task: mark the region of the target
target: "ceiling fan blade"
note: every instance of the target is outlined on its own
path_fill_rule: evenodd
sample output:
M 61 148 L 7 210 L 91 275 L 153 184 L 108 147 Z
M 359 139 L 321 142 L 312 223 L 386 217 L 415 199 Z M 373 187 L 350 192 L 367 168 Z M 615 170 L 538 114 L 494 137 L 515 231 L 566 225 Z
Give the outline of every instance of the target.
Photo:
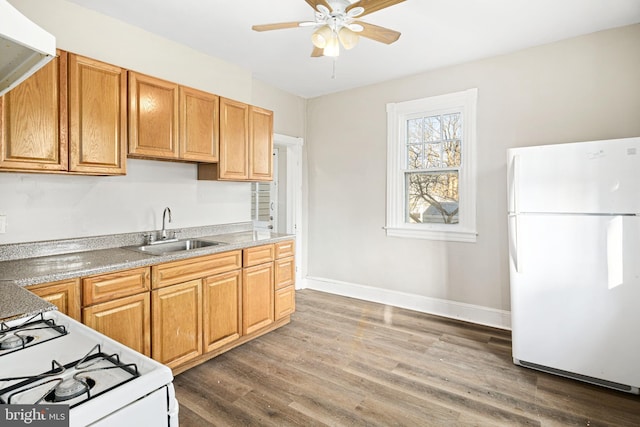
M 346 8 L 347 12 L 352 9 L 356 7 L 360 7 L 364 8 L 364 12 L 358 16 L 361 17 L 366 15 L 388 7 L 395 5 L 405 1 L 406 0 L 361 0 L 352 4 Z
M 322 5 L 325 6 L 330 12 L 332 9 L 328 3 L 327 4 L 326 0 L 304 0 L 315 10 L 317 10 L 317 6 L 320 5 Z
M 314 48 L 311 54 L 311 57 L 319 57 L 323 56 L 323 50 L 325 49 L 319 48 L 314 46 Z
M 376 25 L 360 21 L 356 21 L 355 24 L 359 24 L 363 27 L 362 31 L 357 33 L 358 35 L 386 44 L 390 44 L 398 40 L 401 34 L 401 33 L 384 27 L 376 26 Z
M 256 25 L 252 26 L 252 29 L 259 32 L 283 29 L 294 28 L 300 27 L 303 23 L 305 26 L 307 21 L 301 21 L 297 22 L 290 22 L 278 23 L 268 24 Z

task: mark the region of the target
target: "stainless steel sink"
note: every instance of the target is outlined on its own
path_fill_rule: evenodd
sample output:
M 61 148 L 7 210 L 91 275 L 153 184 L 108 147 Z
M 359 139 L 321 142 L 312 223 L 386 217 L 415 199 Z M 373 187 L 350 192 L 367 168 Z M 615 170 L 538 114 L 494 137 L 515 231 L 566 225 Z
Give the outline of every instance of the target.
M 138 246 L 131 246 L 125 247 L 123 248 L 152 255 L 165 255 L 184 251 L 188 251 L 223 244 L 219 242 L 199 240 L 197 239 L 186 239 L 182 240 L 177 240 L 165 242 L 155 242 L 151 244 Z

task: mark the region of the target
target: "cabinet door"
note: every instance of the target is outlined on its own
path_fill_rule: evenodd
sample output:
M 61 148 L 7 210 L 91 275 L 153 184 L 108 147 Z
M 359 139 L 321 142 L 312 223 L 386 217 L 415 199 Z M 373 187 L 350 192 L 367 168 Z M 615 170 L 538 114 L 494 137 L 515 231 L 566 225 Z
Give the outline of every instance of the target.
M 68 162 L 67 121 L 67 52 L 59 52 L 59 56 L 29 78 L 0 98 L 0 168 L 5 169 L 49 172 L 56 171 L 67 171 Z
M 153 342 L 152 355 L 154 359 L 173 368 L 202 354 L 202 304 L 201 279 L 187 282 L 159 289 L 152 291 L 152 302 Z
M 273 262 L 243 269 L 242 293 L 243 334 L 248 335 L 274 322 L 274 301 L 273 270 Z
M 179 158 L 178 133 L 178 84 L 133 72 L 129 72 L 129 155 L 133 157 L 141 157 L 175 159 Z
M 278 289 L 295 284 L 295 264 L 294 257 L 288 257 L 286 258 L 279 259 L 274 262 L 274 271 L 275 289 Z
M 229 273 L 213 276 L 203 280 L 203 301 L 204 339 L 205 351 L 212 351 L 240 338 L 242 330 L 241 305 L 241 269 Z
M 145 355 L 150 356 L 150 297 L 148 292 L 135 295 L 83 308 L 83 323 L 97 331 Z
M 274 305 L 275 315 L 275 321 L 279 320 L 291 314 L 295 311 L 295 289 L 293 285 L 292 285 L 275 291 L 275 301 Z
M 273 179 L 273 112 L 262 108 L 252 106 L 250 109 L 250 127 L 249 150 L 249 172 L 248 179 L 254 181 L 269 181 Z
M 180 159 L 211 163 L 218 162 L 219 114 L 219 100 L 218 96 L 191 88 L 181 86 L 179 90 L 180 96 Z
M 35 285 L 27 287 L 28 290 L 49 302 L 57 306 L 59 311 L 81 322 L 80 289 L 80 283 L 79 279 L 72 279 L 57 282 Z
M 126 94 L 127 86 L 127 77 L 125 69 L 73 54 L 69 54 L 69 171 L 96 174 L 108 174 L 112 175 L 125 174 L 127 114 Z
M 220 158 L 218 167 L 219 179 L 238 180 L 246 180 L 248 176 L 249 124 L 249 106 L 243 103 L 224 98 L 220 98 Z

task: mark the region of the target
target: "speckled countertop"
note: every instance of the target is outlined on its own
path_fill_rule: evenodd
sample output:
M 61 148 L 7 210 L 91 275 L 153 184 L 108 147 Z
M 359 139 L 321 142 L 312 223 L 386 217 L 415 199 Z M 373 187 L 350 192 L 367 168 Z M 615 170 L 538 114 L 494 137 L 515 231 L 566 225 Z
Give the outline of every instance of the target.
M 179 230 L 178 238 L 197 238 L 201 240 L 218 242 L 218 245 L 161 255 L 153 255 L 130 250 L 123 247 L 143 244 L 144 233 L 133 233 L 117 235 L 43 242 L 23 243 L 12 245 L 0 245 L 0 319 L 17 316 L 14 312 L 19 311 L 27 314 L 56 308 L 37 297 L 33 300 L 26 297 L 33 295 L 19 287 L 105 273 L 120 270 L 153 265 L 188 258 L 239 249 L 291 239 L 292 235 L 253 230 L 250 223 L 235 224 L 189 228 Z

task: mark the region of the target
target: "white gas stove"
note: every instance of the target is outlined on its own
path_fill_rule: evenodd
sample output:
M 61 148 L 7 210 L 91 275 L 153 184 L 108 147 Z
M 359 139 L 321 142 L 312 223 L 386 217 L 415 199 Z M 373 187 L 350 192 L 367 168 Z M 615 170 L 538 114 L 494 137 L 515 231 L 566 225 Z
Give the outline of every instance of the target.
M 138 426 L 142 425 L 165 426 L 178 426 L 178 406 L 172 383 L 173 376 L 169 368 L 103 335 L 57 311 L 50 311 L 0 324 L 0 404 L 57 405 L 68 405 L 70 426 Z

